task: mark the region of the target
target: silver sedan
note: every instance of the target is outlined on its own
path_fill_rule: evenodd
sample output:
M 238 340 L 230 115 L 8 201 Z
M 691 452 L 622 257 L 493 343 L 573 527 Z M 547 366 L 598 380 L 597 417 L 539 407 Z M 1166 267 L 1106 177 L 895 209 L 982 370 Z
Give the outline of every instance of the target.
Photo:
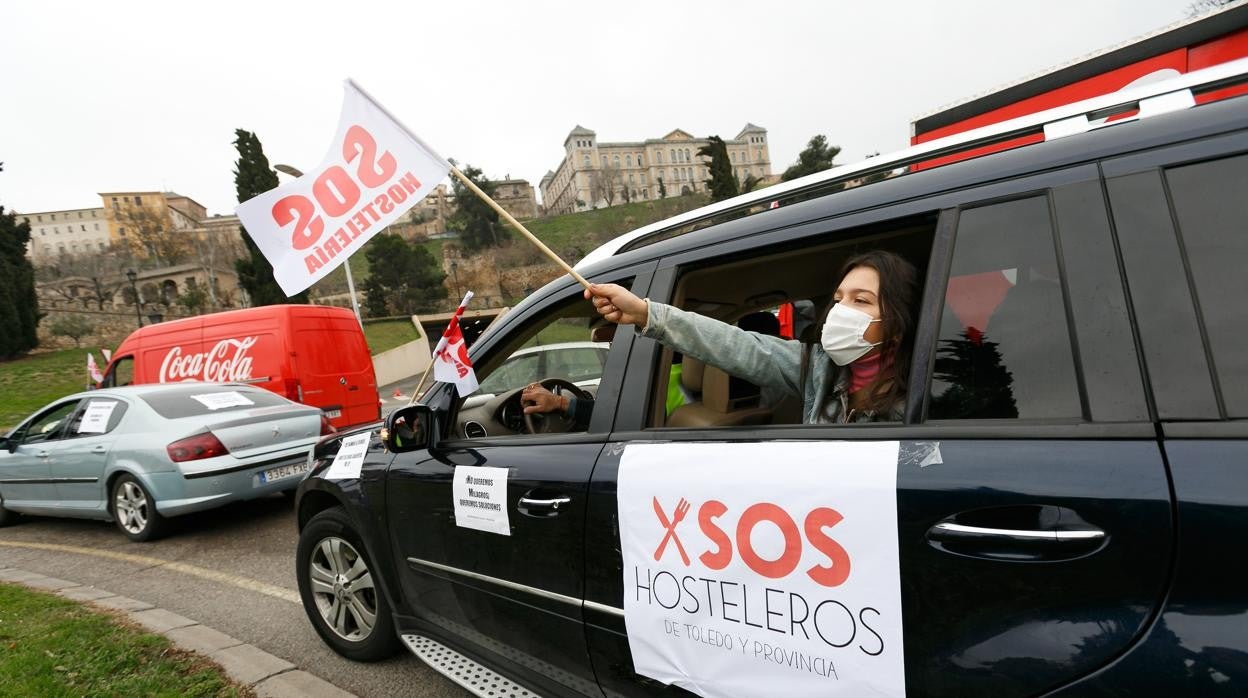
M 294 489 L 308 467 L 307 455 L 313 443 L 334 429 L 318 409 L 302 405 L 265 390 L 238 384 L 183 383 L 121 387 L 80 393 L 57 400 L 31 416 L 0 441 L 0 526 L 11 523 L 21 513 L 112 520 L 130 540 L 145 541 L 161 534 L 169 517 Z

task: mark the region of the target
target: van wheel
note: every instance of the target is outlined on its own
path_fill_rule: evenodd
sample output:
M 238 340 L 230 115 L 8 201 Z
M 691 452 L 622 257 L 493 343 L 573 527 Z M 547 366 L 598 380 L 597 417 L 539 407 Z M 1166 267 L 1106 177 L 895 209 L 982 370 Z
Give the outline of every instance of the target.
M 297 578 L 302 603 L 312 624 L 325 643 L 340 655 L 356 661 L 377 661 L 394 655 L 400 649 L 390 609 L 378 583 L 376 571 L 349 517 L 341 507 L 334 507 L 315 515 L 301 532 L 296 552 Z
M 155 500 L 133 475 L 124 474 L 115 481 L 112 490 L 111 504 L 113 517 L 119 529 L 132 541 L 141 542 L 150 541 L 162 535 L 165 529 L 166 519 L 157 512 Z
M 3 497 L 0 495 L 0 527 L 8 526 L 14 524 L 19 516 L 16 512 L 9 511 L 3 507 Z

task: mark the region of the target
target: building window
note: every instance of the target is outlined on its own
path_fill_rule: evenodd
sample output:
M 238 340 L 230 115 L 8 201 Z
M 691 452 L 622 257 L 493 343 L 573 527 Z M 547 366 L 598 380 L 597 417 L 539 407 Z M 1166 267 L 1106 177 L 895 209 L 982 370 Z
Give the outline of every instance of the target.
M 644 166 L 644 162 L 642 154 L 638 154 L 637 157 L 637 165 L 638 167 L 642 167 Z
M 618 155 L 614 155 L 616 156 L 613 156 L 613 164 L 616 169 L 620 169 L 620 158 Z
M 99 229 L 99 223 L 95 223 L 94 225 L 94 229 L 98 231 Z
M 134 200 L 135 205 L 141 205 L 142 201 L 140 196 L 136 196 L 135 195 Z
M 112 205 L 115 211 L 119 209 L 119 202 L 118 197 L 111 197 Z
M 763 162 L 763 153 L 760 149 L 758 152 L 757 150 L 757 162 Z
M 583 166 L 588 169 L 591 165 L 591 161 L 590 156 L 586 154 L 583 159 Z
M 663 163 L 661 150 L 656 152 L 656 163 L 661 164 Z
M 104 242 L 103 241 L 99 241 L 98 243 L 98 247 L 100 251 L 104 251 L 106 250 L 106 246 Z
M 690 151 L 689 149 L 685 149 L 684 152 L 684 161 L 687 162 L 691 162 L 691 158 Z
M 84 224 L 80 226 L 82 231 L 86 231 L 87 229 L 85 225 L 86 224 Z
M 608 164 L 608 160 L 606 155 L 602 155 L 601 157 L 602 167 L 606 168 Z
M 126 232 L 124 227 L 119 227 L 119 236 L 125 236 Z
M 37 215 L 37 218 L 38 222 L 42 222 L 42 217 L 41 215 Z
M 675 149 L 669 149 L 670 162 L 675 163 L 678 161 Z
M 631 154 L 627 154 L 625 160 L 626 166 L 630 168 L 632 167 L 633 163 Z
M 633 174 L 629 174 L 629 181 L 630 185 L 635 183 L 635 177 Z
M 648 189 L 644 188 L 640 191 L 643 199 L 648 199 Z

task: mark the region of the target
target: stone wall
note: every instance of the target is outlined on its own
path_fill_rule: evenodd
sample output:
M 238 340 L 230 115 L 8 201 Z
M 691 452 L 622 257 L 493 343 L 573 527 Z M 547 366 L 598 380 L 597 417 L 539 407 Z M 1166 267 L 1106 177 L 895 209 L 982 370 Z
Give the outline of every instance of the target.
M 90 309 L 73 307 L 67 303 L 52 307 L 41 307 L 39 311 L 45 315 L 38 325 L 39 351 L 75 348 L 75 342 L 70 338 L 53 335 L 51 327 L 60 318 L 72 315 L 86 317 L 94 327 L 94 331 L 79 340 L 78 345 L 85 350 L 89 348 L 106 348 L 113 350 L 132 332 L 137 328 L 138 323 L 132 306 L 113 309 L 110 304 L 106 304 L 107 310 L 96 310 L 94 303 Z M 162 320 L 169 320 L 187 316 L 180 314 L 171 314 L 162 312 Z M 151 324 L 151 318 L 146 314 L 141 318 L 144 326 Z M 102 362 L 101 356 L 96 359 Z

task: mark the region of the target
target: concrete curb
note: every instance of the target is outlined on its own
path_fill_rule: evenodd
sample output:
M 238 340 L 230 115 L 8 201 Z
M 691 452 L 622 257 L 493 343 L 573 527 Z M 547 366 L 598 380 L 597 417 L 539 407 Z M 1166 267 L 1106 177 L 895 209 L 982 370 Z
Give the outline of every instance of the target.
M 277 698 L 353 698 L 355 694 L 344 691 L 326 681 L 298 668 L 289 662 L 181 615 L 92 586 L 85 586 L 71 581 L 49 577 L 17 568 L 0 566 L 0 582 L 12 582 L 43 591 L 50 591 L 70 600 L 88 603 L 119 612 L 140 626 L 164 636 L 181 649 L 198 653 L 218 663 L 229 677 L 238 683 L 251 686 L 258 696 Z

